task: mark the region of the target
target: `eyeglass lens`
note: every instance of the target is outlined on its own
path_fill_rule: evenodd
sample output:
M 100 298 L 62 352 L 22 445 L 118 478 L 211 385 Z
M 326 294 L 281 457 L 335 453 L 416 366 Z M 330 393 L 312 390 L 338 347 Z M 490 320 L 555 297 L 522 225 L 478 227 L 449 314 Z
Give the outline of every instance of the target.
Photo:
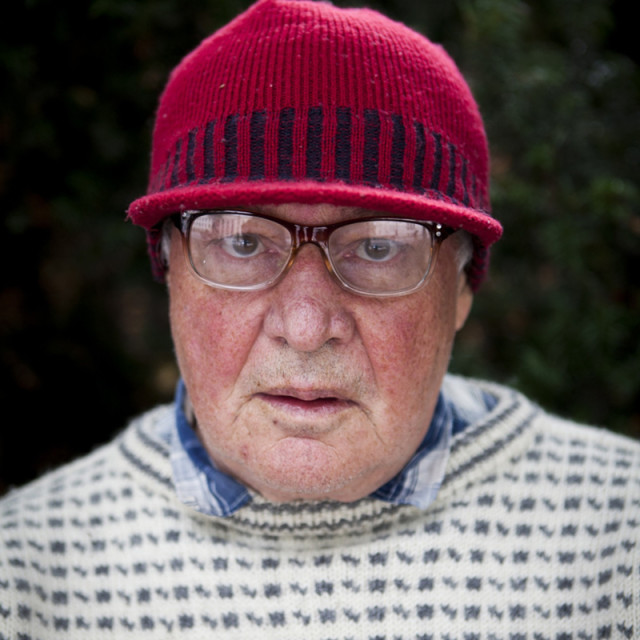
M 409 290 L 418 286 L 428 273 L 432 258 L 433 236 L 426 226 L 408 221 L 382 219 L 352 222 L 334 228 L 329 236 L 327 250 L 330 264 L 337 277 L 348 287 L 364 293 L 379 294 Z M 276 221 L 253 215 L 229 212 L 200 215 L 193 219 L 188 235 L 190 258 L 196 273 L 211 283 L 234 288 L 257 288 L 275 281 L 287 266 L 292 255 L 294 239 L 290 230 Z

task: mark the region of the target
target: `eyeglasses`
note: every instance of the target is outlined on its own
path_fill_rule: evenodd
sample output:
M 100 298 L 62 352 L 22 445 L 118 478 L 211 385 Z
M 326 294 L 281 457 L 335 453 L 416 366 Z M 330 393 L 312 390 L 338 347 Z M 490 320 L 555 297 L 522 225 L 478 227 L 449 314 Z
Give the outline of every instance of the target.
M 265 289 L 277 283 L 291 267 L 301 246 L 308 242 L 320 248 L 327 268 L 345 290 L 362 295 L 380 297 L 401 296 L 415 291 L 427 282 L 432 272 L 441 242 L 456 230 L 436 223 L 397 218 L 365 218 L 318 226 L 299 225 L 268 216 L 241 211 L 184 211 L 171 218 L 181 233 L 186 257 L 195 275 L 206 284 L 228 290 L 253 291 Z

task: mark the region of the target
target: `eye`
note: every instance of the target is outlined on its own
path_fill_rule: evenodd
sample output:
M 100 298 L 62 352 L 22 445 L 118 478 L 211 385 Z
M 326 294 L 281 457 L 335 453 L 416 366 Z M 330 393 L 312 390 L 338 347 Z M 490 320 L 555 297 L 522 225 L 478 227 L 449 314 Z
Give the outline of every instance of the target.
M 262 241 L 258 235 L 254 234 L 239 234 L 225 237 L 221 241 L 222 246 L 225 251 L 233 257 L 242 258 L 254 257 L 264 250 Z
M 381 262 L 390 260 L 398 253 L 399 248 L 397 243 L 387 238 L 367 238 L 362 240 L 354 252 L 359 258 L 370 261 Z

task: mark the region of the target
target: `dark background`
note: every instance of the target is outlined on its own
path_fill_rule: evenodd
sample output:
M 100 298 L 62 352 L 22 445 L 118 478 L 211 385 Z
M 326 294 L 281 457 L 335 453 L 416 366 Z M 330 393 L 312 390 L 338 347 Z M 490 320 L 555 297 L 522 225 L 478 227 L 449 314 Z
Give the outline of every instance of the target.
M 204 37 L 248 5 L 244 0 L 89 0 L 82 2 L 23 0 L 3 15 L 0 27 L 0 402 L 0 493 L 108 440 L 135 414 L 172 397 L 176 374 L 169 335 L 164 288 L 151 280 L 142 231 L 124 222 L 126 206 L 145 189 L 153 111 L 169 70 Z M 505 235 L 493 252 L 491 276 L 477 297 L 472 319 L 460 335 L 451 369 L 512 384 L 557 413 L 640 437 L 639 283 L 640 223 L 638 172 L 640 165 L 640 80 L 631 1 L 583 0 L 373 0 L 368 3 L 444 44 L 466 75 L 482 108 L 492 146 L 492 189 L 495 215 L 504 223 Z

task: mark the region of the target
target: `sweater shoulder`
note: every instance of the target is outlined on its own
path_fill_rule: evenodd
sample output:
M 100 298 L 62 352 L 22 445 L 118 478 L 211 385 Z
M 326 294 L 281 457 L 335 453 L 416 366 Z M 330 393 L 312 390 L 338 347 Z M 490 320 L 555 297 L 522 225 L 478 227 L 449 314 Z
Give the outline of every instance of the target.
M 543 413 L 537 423 L 533 447 L 526 455 L 530 459 L 534 458 L 545 462 L 545 467 L 556 467 L 567 473 L 569 478 L 574 478 L 583 473 L 588 473 L 593 478 L 603 475 L 618 477 L 620 482 L 623 477 L 634 485 L 637 492 L 640 488 L 640 442 L 631 438 L 611 431 L 605 428 L 577 423 L 568 419 L 551 414 Z
M 572 442 L 582 443 L 586 446 L 592 446 L 596 448 L 612 449 L 624 452 L 628 455 L 638 455 L 640 451 L 640 441 L 625 435 L 619 434 L 601 426 L 579 423 L 567 418 L 545 412 L 541 430 L 543 437 L 558 438 Z
M 0 529 L 7 517 L 20 511 L 40 512 L 71 499 L 82 501 L 87 496 L 96 496 L 107 487 L 124 486 L 134 472 L 141 472 L 153 481 L 149 484 L 165 484 L 170 482 L 166 476 L 168 455 L 168 447 L 163 436 L 167 421 L 172 418 L 171 407 L 162 405 L 135 418 L 109 442 L 98 447 L 89 453 L 46 473 L 37 479 L 21 487 L 11 489 L 0 501 Z M 147 452 L 156 452 L 154 456 Z
M 514 478 L 519 476 L 526 467 L 533 465 L 551 477 L 563 477 L 563 485 L 576 479 L 579 473 L 586 473 L 597 478 L 598 473 L 623 474 L 631 484 L 640 487 L 640 442 L 599 427 L 582 424 L 547 412 L 515 389 L 489 382 L 453 377 L 453 383 L 474 394 L 481 392 L 493 396 L 495 403 L 492 409 L 479 420 L 470 425 L 453 439 L 449 464 L 440 498 L 447 499 L 465 492 L 470 486 L 481 485 L 498 477 Z

